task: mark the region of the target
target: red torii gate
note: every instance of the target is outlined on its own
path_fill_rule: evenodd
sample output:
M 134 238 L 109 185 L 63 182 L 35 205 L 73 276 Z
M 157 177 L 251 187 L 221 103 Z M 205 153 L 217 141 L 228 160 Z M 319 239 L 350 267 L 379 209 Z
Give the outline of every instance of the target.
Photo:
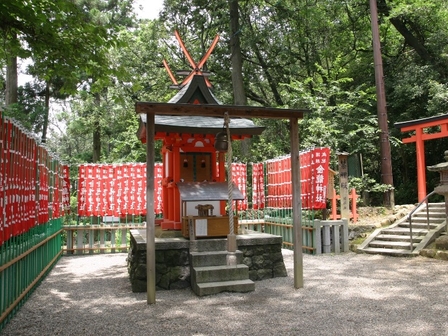
M 416 143 L 417 165 L 418 200 L 420 202 L 427 196 L 426 187 L 426 173 L 425 158 L 424 141 L 439 138 L 448 137 L 448 114 L 442 115 L 415 120 L 395 123 L 395 127 L 399 128 L 403 132 L 413 132 L 414 134 L 402 139 L 403 143 Z M 440 131 L 431 133 L 424 132 L 431 127 L 438 127 Z

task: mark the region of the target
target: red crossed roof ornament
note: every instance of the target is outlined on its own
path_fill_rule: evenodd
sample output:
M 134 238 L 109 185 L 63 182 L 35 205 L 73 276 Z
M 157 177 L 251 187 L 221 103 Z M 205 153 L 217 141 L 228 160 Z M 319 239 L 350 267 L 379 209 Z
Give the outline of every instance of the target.
M 207 51 L 198 63 L 195 62 L 188 51 L 177 30 L 175 32 L 175 36 L 179 43 L 182 50 L 190 64 L 193 70 L 186 76 L 183 81 L 179 85 L 174 75 L 168 65 L 166 61 L 167 60 L 163 60 L 163 64 L 167 71 L 174 85 L 181 89 L 184 86 L 189 82 L 190 82 L 194 75 L 204 75 L 203 68 L 208 58 L 213 51 L 219 40 L 219 35 L 216 36 Z M 213 86 L 212 85 L 206 76 L 205 79 L 206 83 L 209 88 Z

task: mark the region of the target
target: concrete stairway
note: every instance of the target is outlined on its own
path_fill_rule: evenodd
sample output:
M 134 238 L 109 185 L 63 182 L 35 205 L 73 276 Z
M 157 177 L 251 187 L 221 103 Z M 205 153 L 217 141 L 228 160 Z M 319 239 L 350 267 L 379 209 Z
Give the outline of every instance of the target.
M 255 283 L 249 279 L 249 267 L 241 263 L 243 255 L 241 251 L 236 251 L 237 264 L 231 266 L 227 265 L 226 239 L 210 239 L 208 240 L 198 240 L 191 242 L 190 249 L 190 264 L 191 286 L 193 290 L 198 296 L 202 296 L 216 294 L 222 292 L 247 292 L 255 290 Z
M 437 238 L 444 229 L 446 221 L 445 203 L 428 203 L 429 217 L 429 230 L 427 222 L 427 208 L 425 204 L 416 209 L 412 216 L 412 250 L 410 249 L 411 241 L 410 232 L 409 215 L 403 218 L 387 228 L 381 228 L 372 233 L 357 249 L 358 252 L 376 254 L 380 254 L 396 256 L 415 256 L 419 254 L 420 250 L 424 248 Z

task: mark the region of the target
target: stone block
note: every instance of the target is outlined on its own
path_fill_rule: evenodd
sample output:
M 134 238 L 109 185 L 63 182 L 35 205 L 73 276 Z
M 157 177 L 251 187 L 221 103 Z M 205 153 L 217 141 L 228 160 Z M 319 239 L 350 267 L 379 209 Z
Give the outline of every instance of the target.
M 445 236 L 438 237 L 435 241 L 435 245 L 436 249 L 441 250 L 448 250 L 448 235 L 443 235 Z
M 147 271 L 146 264 L 141 264 L 136 267 L 134 272 L 133 273 L 133 277 L 136 279 L 141 280 L 145 280 L 147 277 Z
M 283 260 L 280 264 L 280 262 L 275 264 L 273 270 L 273 277 L 286 277 L 287 275 L 286 267 L 285 266 Z
M 448 253 L 447 251 L 443 251 L 439 250 L 440 251 L 437 251 L 436 255 L 436 259 L 444 260 L 448 260 Z
M 136 293 L 141 292 L 146 292 L 147 290 L 147 284 L 146 280 L 134 280 L 130 282 L 132 283 L 131 284 L 132 292 Z
M 270 269 L 264 269 L 266 268 L 257 270 L 257 280 L 261 280 L 268 279 L 273 277 L 273 271 Z

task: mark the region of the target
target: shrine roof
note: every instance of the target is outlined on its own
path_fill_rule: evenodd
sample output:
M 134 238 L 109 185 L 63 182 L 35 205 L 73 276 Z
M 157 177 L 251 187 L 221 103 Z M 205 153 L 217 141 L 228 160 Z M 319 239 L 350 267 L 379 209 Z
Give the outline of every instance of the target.
M 224 129 L 224 118 L 216 117 L 188 116 L 190 117 L 181 116 L 155 115 L 155 132 L 178 133 L 211 134 L 215 134 Z M 256 125 L 251 120 L 243 118 L 230 118 L 229 128 L 232 134 L 239 135 L 258 135 L 263 132 L 264 128 Z M 140 114 L 141 120 L 146 125 L 146 114 Z
M 202 104 L 221 104 L 212 92 L 207 86 L 205 81 L 205 77 L 201 76 L 195 75 L 192 79 L 177 92 L 167 103 L 192 103 L 195 96 L 200 95 Z
M 177 185 L 180 193 L 180 197 L 182 201 L 220 201 L 229 199 L 228 192 L 228 187 L 227 182 L 178 182 Z M 232 195 L 234 200 L 244 200 L 244 196 L 234 183 L 233 186 L 233 191 Z
M 397 122 L 393 124 L 395 127 L 400 129 L 405 127 L 423 125 L 429 123 L 431 123 L 443 120 L 448 120 L 448 114 L 442 114 L 444 115 L 439 115 L 430 117 L 413 120 L 401 122 Z

